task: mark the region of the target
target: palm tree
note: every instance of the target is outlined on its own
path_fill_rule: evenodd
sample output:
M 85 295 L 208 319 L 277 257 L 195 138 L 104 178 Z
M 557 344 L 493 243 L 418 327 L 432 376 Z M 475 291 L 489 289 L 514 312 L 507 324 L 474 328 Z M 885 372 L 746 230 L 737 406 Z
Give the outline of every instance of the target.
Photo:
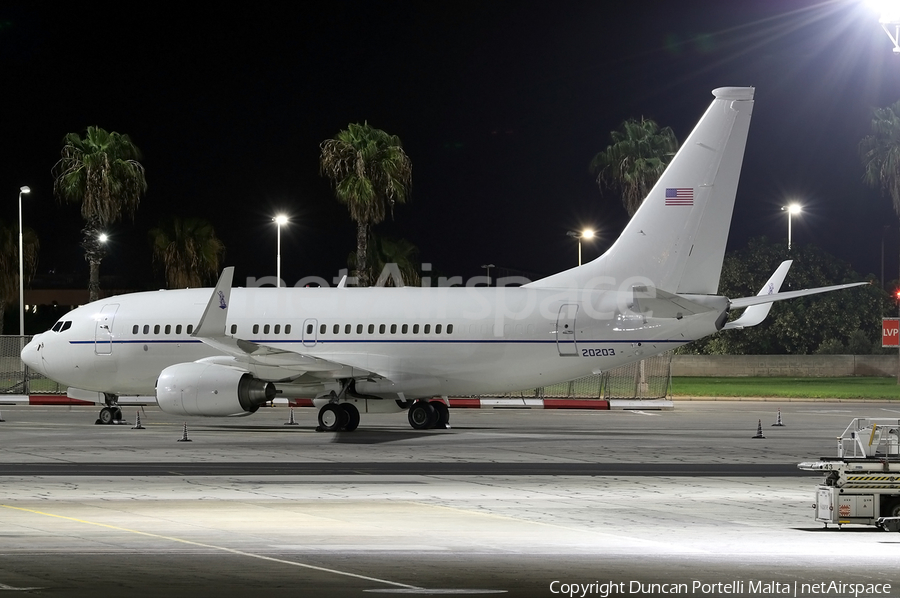
M 0 221 L 0 335 L 3 335 L 3 320 L 7 306 L 18 302 L 19 294 L 19 267 L 18 230 L 16 226 L 7 226 Z M 31 228 L 23 228 L 23 267 L 26 285 L 35 273 L 39 243 L 37 236 Z
M 393 286 L 396 281 L 395 275 L 399 275 L 402 286 L 418 286 L 421 281 L 419 272 L 418 249 L 415 245 L 404 239 L 394 239 L 373 234 L 367 246 L 369 255 L 368 262 L 374 271 L 379 273 L 375 286 Z M 348 259 L 348 263 L 351 269 L 356 269 L 357 257 L 355 253 L 351 253 Z M 390 264 L 394 265 L 396 269 L 392 272 L 386 272 L 384 267 Z
M 642 118 L 640 120 L 630 119 L 622 123 L 619 130 L 611 132 L 612 143 L 606 149 L 595 156 L 590 165 L 590 170 L 597 176 L 597 182 L 601 189 L 607 188 L 621 192 L 623 204 L 631 217 L 647 195 L 677 151 L 679 143 L 670 127 L 661 128 L 654 120 Z
M 75 133 L 68 134 L 64 140 L 61 158 L 53 168 L 54 190 L 60 201 L 80 203 L 82 215 L 86 223 L 84 228 L 82 246 L 85 250 L 85 259 L 90 263 L 90 279 L 89 286 L 90 302 L 99 299 L 99 265 L 106 252 L 99 238 L 100 233 L 126 215 L 132 218 L 147 187 L 144 170 L 139 161 L 141 153 L 128 136 L 114 132 L 110 133 L 99 127 L 88 127 L 83 138 Z
M 900 100 L 889 107 L 874 109 L 871 122 L 872 134 L 865 137 L 859 143 L 860 158 L 865 169 L 863 179 L 866 184 L 879 190 L 890 197 L 895 211 L 900 219 Z
M 221 260 L 225 250 L 224 244 L 216 235 L 212 225 L 205 219 L 172 217 L 149 232 L 154 262 L 164 268 L 168 288 L 199 288 L 205 283 L 214 281 L 219 272 Z
M 372 226 L 384 220 L 389 207 L 392 212 L 395 203 L 405 203 L 410 191 L 412 171 L 411 161 L 404 151 L 400 139 L 366 123 L 362 124 L 351 124 L 332 139 L 325 140 L 320 146 L 320 172 L 332 180 L 338 201 L 347 205 L 352 219 L 357 222 L 357 285 L 368 286 L 371 279 L 371 268 L 367 246 Z

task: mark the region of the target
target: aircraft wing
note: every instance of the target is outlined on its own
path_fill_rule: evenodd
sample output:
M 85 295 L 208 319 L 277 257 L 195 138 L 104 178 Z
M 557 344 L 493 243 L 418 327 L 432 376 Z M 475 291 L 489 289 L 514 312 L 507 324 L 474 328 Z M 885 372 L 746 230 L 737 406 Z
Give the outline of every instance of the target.
M 296 377 L 309 372 L 325 378 L 362 378 L 383 377 L 376 373 L 350 365 L 294 351 L 272 347 L 226 335 L 226 325 L 234 268 L 229 266 L 223 270 L 199 323 L 192 336 L 230 358 L 226 360 L 229 365 L 243 366 L 265 379 L 279 380 Z M 222 361 L 216 358 L 210 358 L 205 361 Z

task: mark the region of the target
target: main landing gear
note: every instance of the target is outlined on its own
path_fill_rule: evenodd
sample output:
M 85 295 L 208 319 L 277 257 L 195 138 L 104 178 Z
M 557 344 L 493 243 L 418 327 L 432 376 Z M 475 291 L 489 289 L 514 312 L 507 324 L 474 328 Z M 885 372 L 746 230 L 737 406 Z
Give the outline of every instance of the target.
M 340 401 L 348 395 L 355 396 L 355 383 L 353 379 L 341 380 L 341 389 L 339 393 L 331 392 L 329 402 L 319 410 L 317 431 L 325 431 L 334 432 L 342 430 L 347 431 L 353 431 L 358 427 L 360 420 L 359 411 L 355 405 Z
M 123 421 L 123 416 L 122 411 L 117 402 L 118 396 L 114 394 L 104 393 L 104 399 L 106 406 L 101 409 L 98 418 L 95 423 L 97 425 L 107 425 L 128 423 Z
M 408 414 L 408 419 L 411 427 L 418 430 L 429 429 L 450 429 L 449 423 L 450 415 L 448 406 L 442 401 L 438 400 L 427 401 L 425 400 L 418 400 L 409 407 Z

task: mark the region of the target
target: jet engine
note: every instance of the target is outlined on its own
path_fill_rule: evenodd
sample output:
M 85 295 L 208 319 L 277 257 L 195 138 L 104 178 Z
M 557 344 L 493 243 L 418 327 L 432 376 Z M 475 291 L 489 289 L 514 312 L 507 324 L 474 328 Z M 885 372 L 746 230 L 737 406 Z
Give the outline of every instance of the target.
M 256 412 L 261 405 L 275 398 L 276 390 L 272 383 L 255 378 L 246 371 L 221 365 L 194 362 L 173 365 L 164 369 L 157 380 L 156 391 L 158 405 L 162 411 L 180 415 L 203 416 L 222 416 L 245 415 Z

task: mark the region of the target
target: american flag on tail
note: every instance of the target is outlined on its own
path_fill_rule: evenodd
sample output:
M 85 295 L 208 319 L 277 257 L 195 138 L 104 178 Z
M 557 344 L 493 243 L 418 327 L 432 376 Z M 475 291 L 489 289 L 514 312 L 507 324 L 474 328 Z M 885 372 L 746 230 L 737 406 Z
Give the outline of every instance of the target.
M 694 188 L 666 188 L 665 193 L 665 206 L 692 206 L 694 198 Z

